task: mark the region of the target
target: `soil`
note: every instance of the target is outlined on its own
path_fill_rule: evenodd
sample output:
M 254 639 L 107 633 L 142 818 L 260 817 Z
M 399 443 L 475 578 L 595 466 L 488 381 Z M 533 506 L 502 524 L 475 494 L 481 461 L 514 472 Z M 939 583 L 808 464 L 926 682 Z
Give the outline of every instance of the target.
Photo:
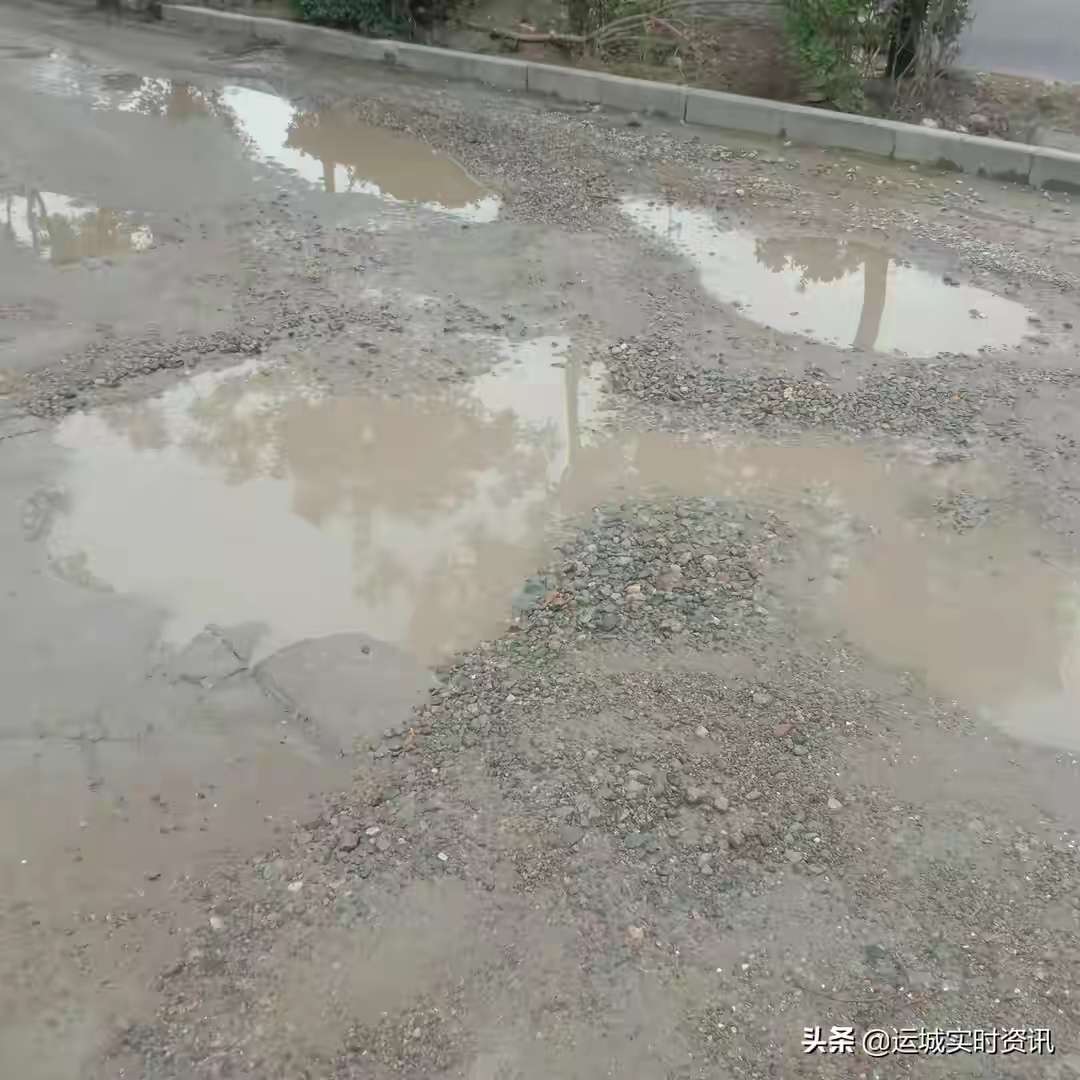
M 1080 1075 L 1078 528 L 1080 234 L 1069 196 L 621 116 L 263 48 L 240 51 L 164 29 L 21 5 L 2 9 L 10 44 L 0 61 L 0 488 L 10 512 L 1 516 L 0 1064 L 18 1078 L 580 1078 L 1073 1077 Z M 1024 1029 L 1007 1053 L 937 1052 L 938 1037 L 907 1030 Z M 878 1026 L 920 1047 L 874 1059 L 862 1039 Z M 814 1027 L 841 1052 L 817 1053 Z
M 455 13 L 455 22 L 437 32 L 437 41 L 452 47 L 485 52 L 500 51 L 543 62 L 578 66 L 630 76 L 715 89 L 780 100 L 806 101 L 796 65 L 792 62 L 779 29 L 772 21 L 747 16 L 693 21 L 675 19 L 660 26 L 630 25 L 606 42 L 603 52 L 534 42 L 515 42 L 483 33 L 482 26 L 500 29 L 564 33 L 569 31 L 564 6 L 498 1 L 475 4 Z
M 1080 137 L 1080 86 L 1063 83 L 1023 78 L 997 73 L 980 73 L 957 70 L 937 81 L 928 101 L 907 101 L 896 113 L 897 118 L 919 123 L 926 117 L 937 121 L 940 127 L 1031 144 L 1052 146 L 1074 152 L 1079 143 L 1068 140 L 1059 144 L 1054 140 L 1062 133 Z
M 504 29 L 567 32 L 563 5 L 518 4 L 515 0 L 487 0 L 460 12 L 462 26 L 443 29 L 436 35 L 441 43 L 474 51 L 503 51 L 543 62 L 576 65 L 630 76 L 805 104 L 821 104 L 804 80 L 776 22 L 762 17 L 733 16 L 710 20 L 677 21 L 677 29 L 654 28 L 646 33 L 639 27 L 628 27 L 618 41 L 610 41 L 602 54 L 548 44 L 510 42 L 487 37 L 475 27 L 487 25 Z M 1069 84 L 958 68 L 934 81 L 926 93 L 903 92 L 897 101 L 895 88 L 871 82 L 866 87 L 866 113 L 919 123 L 928 118 L 943 128 L 1027 143 L 1054 145 L 1055 133 L 1080 134 L 1080 88 Z M 1075 150 L 1071 142 L 1057 148 Z

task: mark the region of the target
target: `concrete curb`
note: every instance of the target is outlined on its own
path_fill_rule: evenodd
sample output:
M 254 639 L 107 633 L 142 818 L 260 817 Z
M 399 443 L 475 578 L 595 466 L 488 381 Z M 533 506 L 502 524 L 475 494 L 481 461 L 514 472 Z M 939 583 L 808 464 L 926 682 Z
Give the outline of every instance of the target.
M 499 88 L 549 95 L 565 101 L 588 103 L 680 120 L 692 124 L 791 139 L 799 143 L 857 151 L 896 160 L 940 166 L 967 173 L 1023 183 L 1037 187 L 1080 192 L 1080 155 L 1051 149 L 708 90 L 447 49 L 370 38 L 286 20 L 252 16 L 186 5 L 162 4 L 162 20 L 185 29 L 232 33 L 306 50 L 369 62 L 381 62 L 430 75 L 475 81 Z

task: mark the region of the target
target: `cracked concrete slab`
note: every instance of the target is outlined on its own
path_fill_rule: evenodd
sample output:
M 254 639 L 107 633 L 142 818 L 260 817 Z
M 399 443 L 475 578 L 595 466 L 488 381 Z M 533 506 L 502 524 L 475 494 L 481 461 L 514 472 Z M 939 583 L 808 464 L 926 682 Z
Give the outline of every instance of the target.
M 339 634 L 289 645 L 256 666 L 254 675 L 261 685 L 309 728 L 310 735 L 320 746 L 336 748 L 341 753 L 351 753 L 356 740 L 400 728 L 407 723 L 413 706 L 421 702 L 435 682 L 429 671 L 400 650 L 362 634 Z
M 237 654 L 227 640 L 208 628 L 197 635 L 166 664 L 166 673 L 171 680 L 197 683 L 207 688 L 245 669 L 246 663 Z

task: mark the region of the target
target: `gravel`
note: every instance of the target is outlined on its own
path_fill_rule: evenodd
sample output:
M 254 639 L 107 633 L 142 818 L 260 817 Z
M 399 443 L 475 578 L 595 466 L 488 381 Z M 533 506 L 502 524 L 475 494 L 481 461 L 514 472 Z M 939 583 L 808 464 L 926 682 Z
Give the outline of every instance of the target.
M 864 436 L 929 435 L 963 445 L 976 438 L 1013 439 L 1021 429 L 1015 414 L 1021 395 L 1029 385 L 1048 381 L 1066 393 L 1075 393 L 1078 386 L 1077 374 L 1068 371 L 1026 372 L 1013 364 L 999 362 L 989 369 L 984 362 L 953 358 L 944 364 L 897 359 L 884 370 L 877 366 L 861 378 L 856 389 L 838 389 L 829 373 L 813 370 L 804 375 L 730 372 L 720 368 L 703 368 L 682 356 L 678 341 L 654 337 L 613 342 L 604 354 L 615 390 L 651 407 L 649 415 L 654 426 L 706 429 L 748 427 L 774 435 L 818 429 Z
M 928 697 L 918 684 L 878 669 L 845 643 L 791 638 L 783 621 L 750 616 L 763 560 L 798 542 L 792 529 L 717 499 L 619 505 L 594 514 L 538 574 L 551 588 L 504 634 L 442 667 L 438 686 L 409 722 L 357 748 L 357 780 L 262 860 L 201 881 L 196 891 L 222 924 L 212 938 L 196 932 L 196 960 L 166 979 L 157 1022 L 126 1030 L 115 1053 L 136 1053 L 148 1076 L 209 1077 L 247 1045 L 260 1076 L 286 1075 L 296 1045 L 269 1012 L 283 974 L 275 949 L 303 956 L 343 928 L 365 940 L 395 940 L 395 909 L 414 902 L 419 884 L 440 879 L 449 893 L 409 921 L 411 938 L 438 941 L 435 981 L 411 947 L 396 977 L 423 988 L 372 1023 L 342 1023 L 304 1058 L 308 1067 L 331 1077 L 454 1075 L 468 1069 L 486 1042 L 486 1017 L 526 1011 L 547 986 L 560 1004 L 532 1017 L 527 1038 L 512 1024 L 505 1052 L 516 1062 L 539 1033 L 589 1071 L 612 1059 L 590 1047 L 588 1031 L 616 1031 L 630 986 L 651 986 L 664 997 L 640 1019 L 651 1040 L 645 1062 L 684 1061 L 679 1077 L 774 1075 L 768 1062 L 780 1054 L 786 1076 L 818 1076 L 796 1048 L 803 1024 L 982 1026 L 1053 1026 L 1062 1042 L 1080 1021 L 1068 992 L 1080 970 L 1080 939 L 1074 926 L 1045 920 L 1048 909 L 1073 919 L 1077 873 L 1072 842 L 1040 814 L 1014 817 L 991 790 L 912 802 L 865 770 L 868 759 L 900 758 L 911 723 L 934 734 L 936 754 L 961 763 L 973 734 L 971 718 Z M 465 896 L 482 946 L 475 962 L 457 961 L 451 909 Z M 662 630 L 666 612 L 686 613 L 686 599 L 710 602 L 711 619 L 687 622 L 678 641 Z M 650 584 L 644 600 L 617 603 L 630 579 Z M 603 603 L 615 603 L 621 618 L 606 630 L 595 616 Z M 673 562 L 683 570 L 669 588 L 651 587 Z M 1035 791 L 1039 775 L 1021 767 L 1014 781 Z M 915 1060 L 897 1062 L 898 1075 L 923 1075 Z M 718 663 L 735 650 L 754 664 Z M 980 828 L 956 828 L 975 815 Z

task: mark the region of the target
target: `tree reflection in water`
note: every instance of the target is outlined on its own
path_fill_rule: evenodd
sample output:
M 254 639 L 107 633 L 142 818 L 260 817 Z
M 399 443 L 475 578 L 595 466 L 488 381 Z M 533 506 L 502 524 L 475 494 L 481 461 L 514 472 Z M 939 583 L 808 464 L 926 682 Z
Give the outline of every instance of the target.
M 9 193 L 4 197 L 4 218 L 0 234 L 6 242 L 31 249 L 36 255 L 56 265 L 72 264 L 85 258 L 121 255 L 145 249 L 153 240 L 149 230 L 134 223 L 127 214 L 119 211 L 82 206 L 67 196 L 26 187 L 21 195 Z
M 755 242 L 755 253 L 760 264 L 775 273 L 781 273 L 785 270 L 797 270 L 803 275 L 798 290 L 804 292 L 808 284 L 827 284 L 863 270 L 863 306 L 853 343 L 856 349 L 873 349 L 881 331 L 881 320 L 889 290 L 889 256 L 873 247 L 849 244 L 844 241 L 813 238 L 802 240 L 770 239 Z
M 869 246 L 851 245 L 844 241 L 819 238 L 801 239 L 769 238 L 756 240 L 755 251 L 757 261 L 776 274 L 792 268 L 801 273 L 800 291 L 804 291 L 808 284 L 834 282 L 863 269 L 863 298 L 860 319 L 853 342 L 854 347 L 872 351 L 879 335 L 887 297 L 889 256 Z
M 135 450 L 159 456 L 163 484 L 169 484 L 172 467 L 190 477 L 193 463 L 203 484 L 248 488 L 242 495 L 258 502 L 254 489 L 269 482 L 283 485 L 291 512 L 325 537 L 325 543 L 351 548 L 353 624 L 430 654 L 491 621 L 492 612 L 509 613 L 509 597 L 533 564 L 564 490 L 570 493 L 583 451 L 576 424 L 577 362 L 569 361 L 561 368 L 548 367 L 563 384 L 565 414 L 550 425 L 525 423 L 509 408 L 487 406 L 468 391 L 431 401 L 332 396 L 306 389 L 300 380 L 280 373 L 220 379 L 206 392 L 170 392 L 155 401 L 101 413 L 101 421 Z M 290 568 L 288 544 L 280 548 L 281 575 L 303 582 L 307 568 Z M 274 555 L 275 537 L 267 533 L 261 560 Z M 272 531 L 274 520 L 261 517 L 257 525 Z M 216 522 L 200 521 L 195 527 L 213 531 Z M 597 465 L 618 467 L 600 454 Z M 221 547 L 236 546 L 226 536 Z

